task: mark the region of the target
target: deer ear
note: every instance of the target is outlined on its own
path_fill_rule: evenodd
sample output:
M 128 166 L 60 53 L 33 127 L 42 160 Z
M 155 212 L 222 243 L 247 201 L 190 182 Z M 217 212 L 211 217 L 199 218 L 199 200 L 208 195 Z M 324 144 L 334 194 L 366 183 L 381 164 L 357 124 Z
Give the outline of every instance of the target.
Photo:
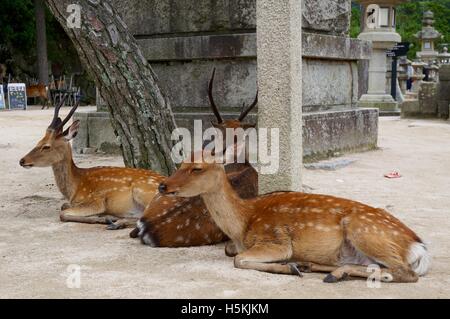
M 80 126 L 80 122 L 79 120 L 75 120 L 70 126 L 70 127 L 63 132 L 63 135 L 66 140 L 69 141 L 74 138 L 75 138 L 78 133 L 78 131 Z

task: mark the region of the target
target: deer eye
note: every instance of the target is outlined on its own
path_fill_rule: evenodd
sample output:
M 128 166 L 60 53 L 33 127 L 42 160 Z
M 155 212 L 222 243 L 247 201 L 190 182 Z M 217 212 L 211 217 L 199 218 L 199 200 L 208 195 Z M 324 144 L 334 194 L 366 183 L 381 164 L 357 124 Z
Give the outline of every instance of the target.
M 51 146 L 47 145 L 44 145 L 44 147 L 43 145 L 41 149 L 44 150 L 50 150 Z
M 202 171 L 202 168 L 200 168 L 196 167 L 192 169 L 192 172 L 197 173 Z

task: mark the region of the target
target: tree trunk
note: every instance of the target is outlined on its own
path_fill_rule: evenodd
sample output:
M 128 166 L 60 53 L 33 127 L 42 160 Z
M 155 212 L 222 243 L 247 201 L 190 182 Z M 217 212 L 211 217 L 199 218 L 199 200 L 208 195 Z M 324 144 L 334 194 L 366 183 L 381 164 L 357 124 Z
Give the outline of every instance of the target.
M 48 71 L 47 48 L 46 30 L 45 13 L 45 5 L 43 0 L 34 0 L 35 8 L 36 29 L 37 51 L 38 73 L 39 84 L 48 85 Z
M 80 6 L 81 11 L 73 10 L 72 0 L 46 0 L 48 6 L 73 42 L 83 64 L 94 80 L 108 106 L 114 130 L 120 139 L 125 165 L 129 167 L 149 168 L 164 174 L 169 174 L 174 171 L 176 167 L 170 155 L 172 143 L 170 137 L 173 130 L 176 126 L 170 104 L 157 85 L 157 77 L 144 57 L 136 41 L 119 15 L 107 0 L 77 0 L 75 4 Z M 80 13 L 81 28 L 77 27 L 77 12 Z

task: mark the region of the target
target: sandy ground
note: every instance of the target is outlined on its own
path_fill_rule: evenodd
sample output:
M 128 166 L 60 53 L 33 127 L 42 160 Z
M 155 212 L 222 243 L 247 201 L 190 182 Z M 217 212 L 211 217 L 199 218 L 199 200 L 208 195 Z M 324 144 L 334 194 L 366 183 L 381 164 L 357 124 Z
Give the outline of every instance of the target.
M 304 170 L 304 183 L 318 193 L 332 194 L 357 200 L 379 207 L 386 208 L 409 225 L 430 244 L 434 256 L 432 271 L 415 284 L 382 284 L 380 288 L 369 288 L 364 281 L 348 281 L 332 285 L 322 283 L 323 274 L 306 274 L 302 277 L 275 275 L 255 271 L 233 269 L 232 259 L 224 256 L 222 245 L 184 249 L 153 249 L 127 237 L 129 230 L 107 231 L 104 226 L 61 223 L 58 218 L 59 208 L 64 201 L 56 188 L 50 168 L 25 170 L 18 166 L 18 161 L 41 137 L 51 118 L 51 111 L 32 110 L 24 111 L 0 112 L 0 214 L 2 218 L 0 225 L 0 298 L 35 297 L 147 298 L 390 298 L 450 298 L 450 292 L 450 123 L 441 121 L 407 120 L 383 117 L 380 122 L 379 150 L 344 156 L 357 161 L 347 167 L 334 171 Z M 76 162 L 83 167 L 99 165 L 122 165 L 120 157 L 76 156 Z M 81 269 L 81 288 L 68 288 L 67 279 L 71 269 L 69 265 L 79 265 Z M 382 174 L 397 169 L 404 177 L 389 181 Z

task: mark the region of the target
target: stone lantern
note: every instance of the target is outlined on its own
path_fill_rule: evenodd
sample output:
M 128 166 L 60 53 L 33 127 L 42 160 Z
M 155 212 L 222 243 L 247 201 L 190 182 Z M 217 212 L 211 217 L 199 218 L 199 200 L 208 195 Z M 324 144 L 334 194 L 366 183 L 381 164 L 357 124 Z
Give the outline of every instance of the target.
M 362 40 L 367 40 L 372 42 L 373 51 L 369 63 L 368 92 L 362 96 L 358 103 L 360 107 L 375 107 L 380 110 L 380 114 L 385 113 L 395 113 L 399 112 L 397 103 L 390 94 L 386 92 L 387 86 L 387 50 L 392 49 L 396 43 L 401 42 L 401 36 L 395 31 L 396 21 L 396 15 L 395 6 L 409 0 L 360 0 L 364 14 L 363 25 L 364 27 L 358 38 Z
M 423 72 L 424 68 L 427 64 L 419 61 L 412 61 L 412 66 L 414 70 L 412 89 L 411 91 L 416 94 L 418 93 L 421 84 L 425 76 Z
M 424 71 L 424 72 L 428 73 L 428 79 L 425 81 L 430 82 L 437 82 L 438 80 L 439 68 L 436 64 L 429 62 L 429 64 L 428 64 L 423 67 Z
M 418 38 L 421 44 L 421 51 L 417 52 L 417 58 L 425 62 L 435 61 L 438 54 L 435 50 L 435 46 L 434 42 L 438 39 L 442 37 L 441 33 L 434 29 L 433 25 L 434 23 L 434 13 L 430 11 L 426 11 L 423 15 L 422 25 L 423 24 L 422 30 L 417 33 L 414 37 Z
M 446 47 L 444 47 L 442 53 L 438 54 L 438 61 L 440 65 L 446 64 L 450 64 L 450 53 L 448 53 L 448 48 Z

